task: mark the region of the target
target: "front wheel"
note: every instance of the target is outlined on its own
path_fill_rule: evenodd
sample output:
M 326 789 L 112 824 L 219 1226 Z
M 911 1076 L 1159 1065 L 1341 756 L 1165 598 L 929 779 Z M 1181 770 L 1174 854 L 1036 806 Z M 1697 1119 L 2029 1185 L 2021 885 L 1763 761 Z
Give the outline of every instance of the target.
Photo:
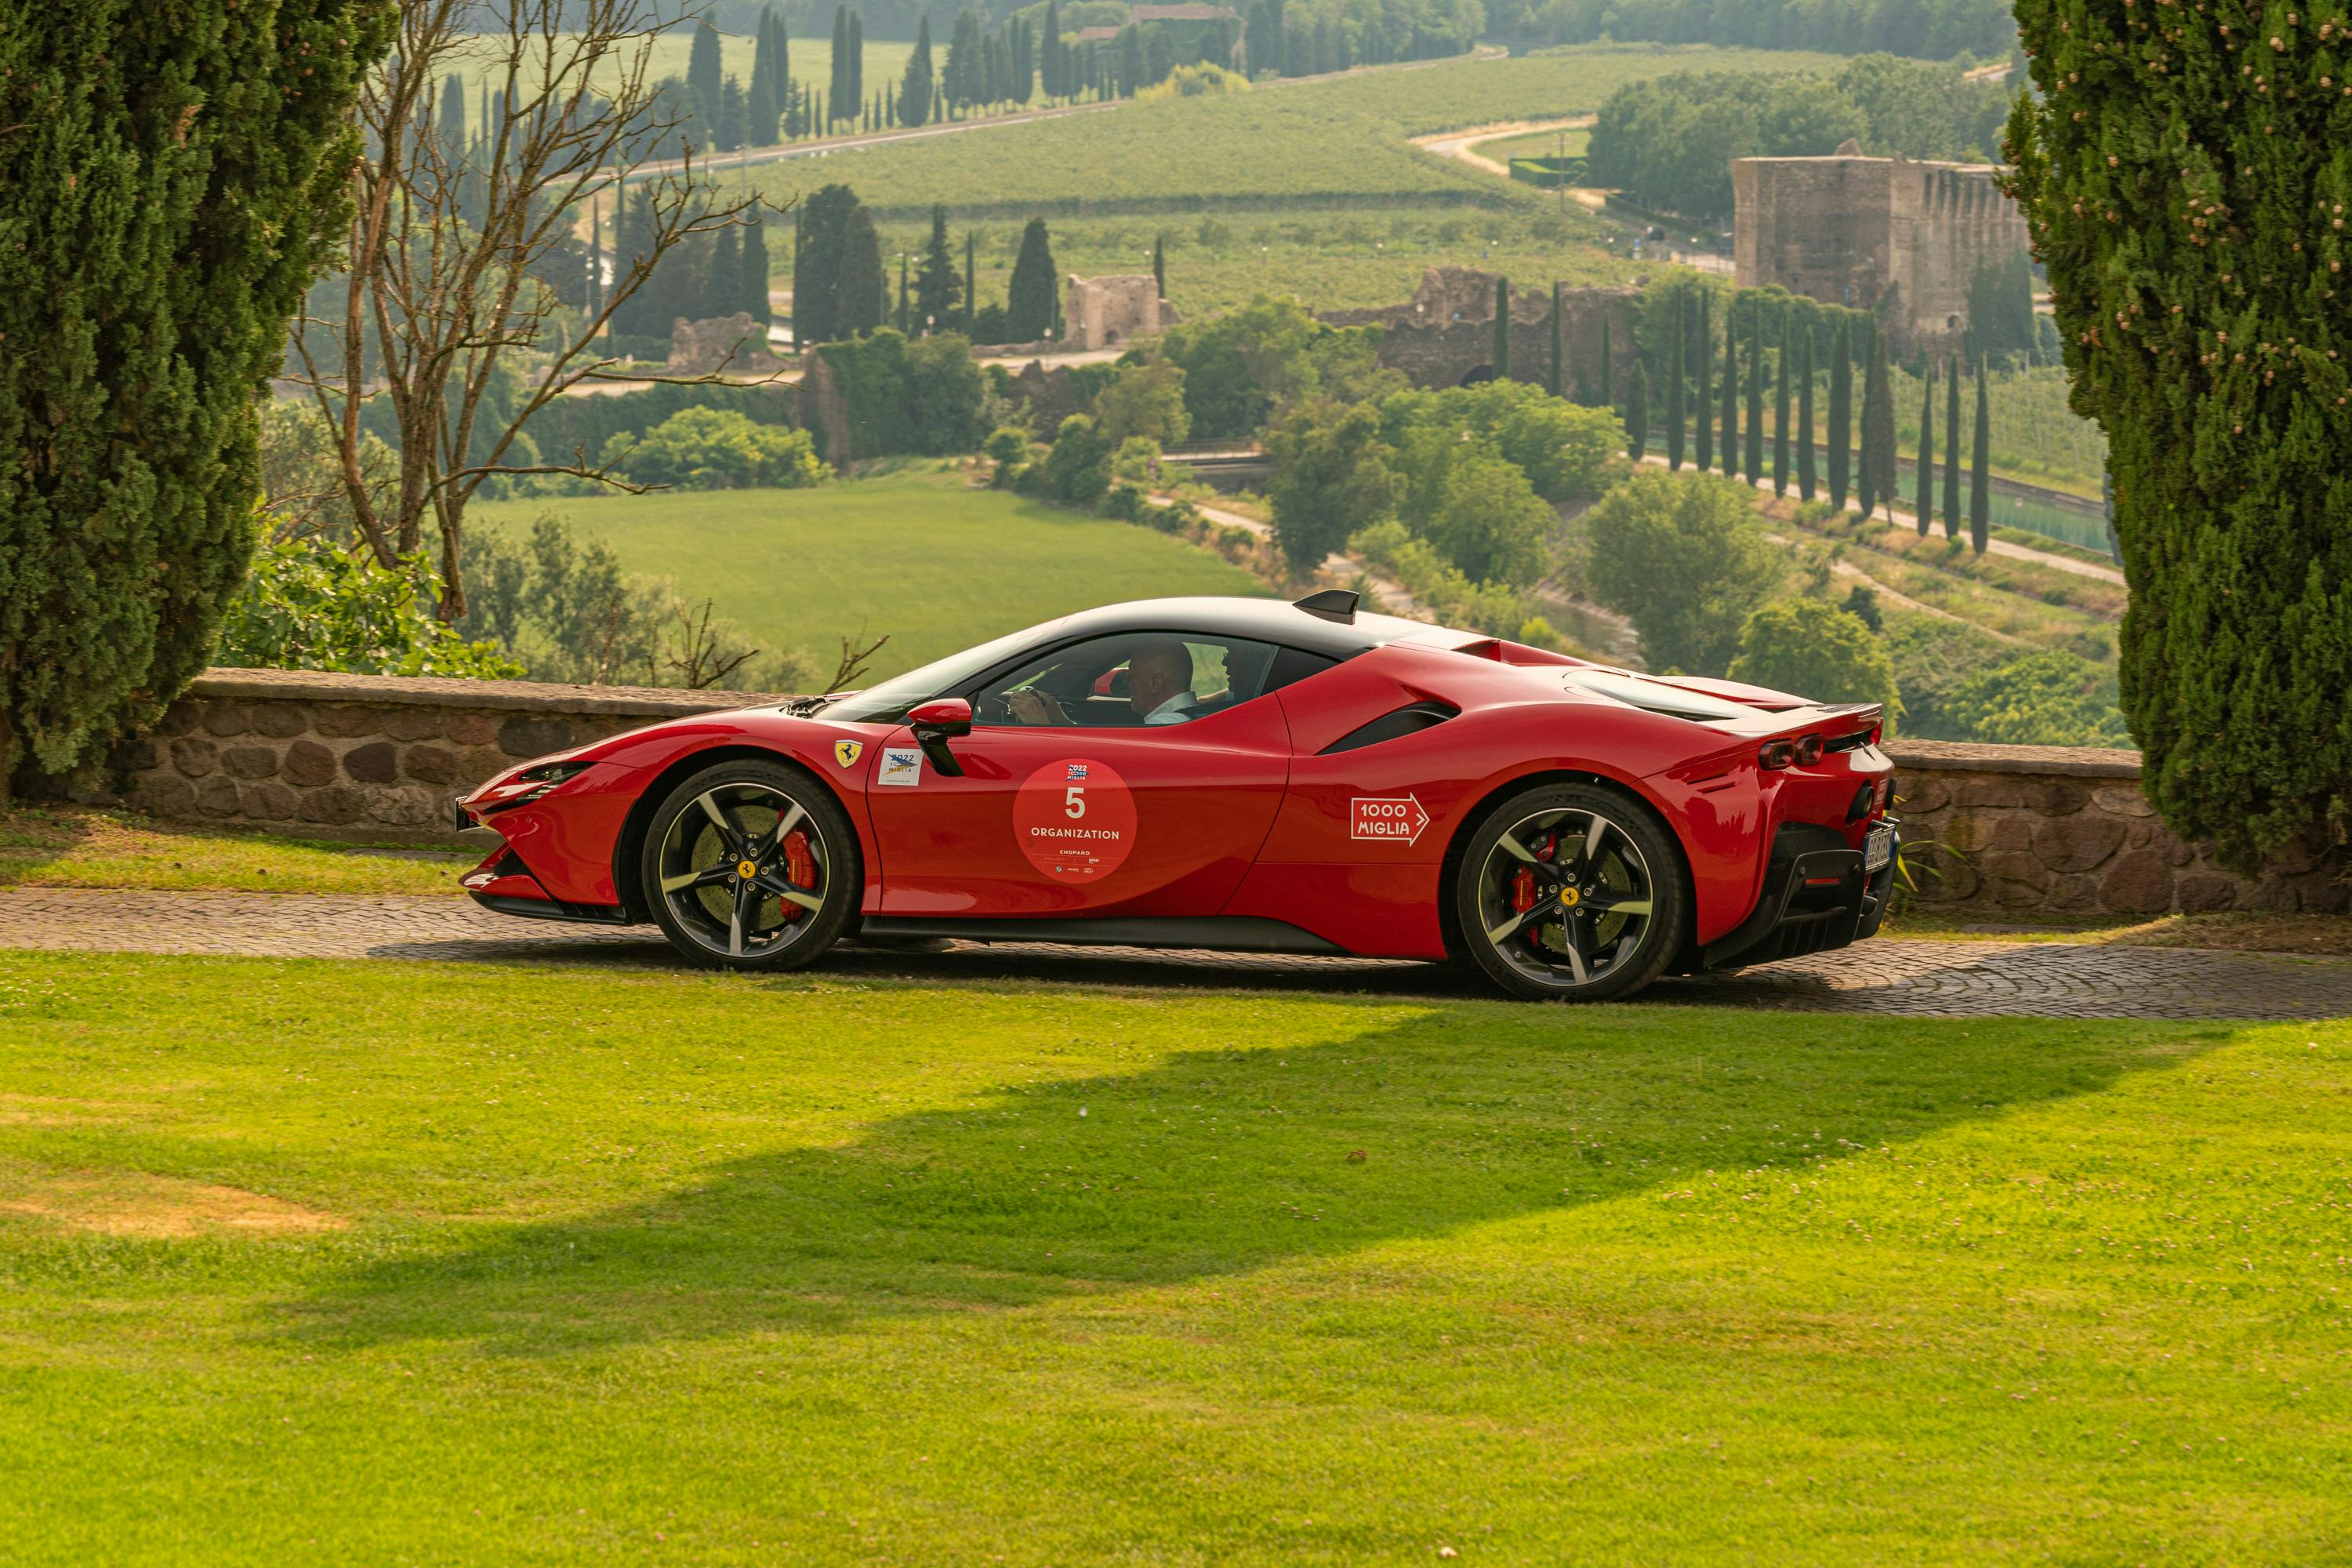
M 831 794 L 798 769 L 752 759 L 717 764 L 686 779 L 660 804 L 649 826 L 640 868 L 645 896 L 667 940 L 686 957 L 708 965 L 741 969 L 793 969 L 814 962 L 837 941 L 859 897 L 858 851 L 853 828 Z
M 1454 894 L 1460 939 L 1466 956 L 1500 987 L 1522 997 L 1585 1001 L 1625 996 L 1654 981 L 1673 955 L 1683 926 L 1685 898 L 1676 847 L 1646 808 L 1615 789 L 1582 784 L 1538 785 L 1505 800 L 1473 834 L 1455 872 Z

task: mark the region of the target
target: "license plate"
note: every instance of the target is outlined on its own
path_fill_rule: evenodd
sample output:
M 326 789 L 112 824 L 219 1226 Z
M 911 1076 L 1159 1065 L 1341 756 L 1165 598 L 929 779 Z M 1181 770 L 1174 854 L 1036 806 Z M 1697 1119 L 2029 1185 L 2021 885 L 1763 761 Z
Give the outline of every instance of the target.
M 1867 836 L 1864 849 L 1864 867 L 1866 874 L 1874 873 L 1887 866 L 1892 857 L 1895 838 L 1894 828 L 1885 826 L 1873 827 Z

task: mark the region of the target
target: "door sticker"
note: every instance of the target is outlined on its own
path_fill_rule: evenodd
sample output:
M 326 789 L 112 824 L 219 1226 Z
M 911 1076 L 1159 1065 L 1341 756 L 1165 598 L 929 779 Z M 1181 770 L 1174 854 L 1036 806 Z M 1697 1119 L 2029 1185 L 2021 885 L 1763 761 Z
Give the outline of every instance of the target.
M 1115 871 L 1130 852 L 1136 837 L 1137 814 L 1132 795 L 1121 776 L 1108 764 L 1092 759 L 1063 758 L 1038 767 L 1021 786 L 1013 807 L 1013 828 L 1023 855 L 1049 880 L 1076 883 L 1096 880 Z
M 1412 846 L 1429 824 L 1430 817 L 1415 795 L 1401 797 L 1355 797 L 1350 802 L 1350 838 L 1357 840 L 1399 841 Z
M 880 773 L 876 782 L 879 784 L 909 787 L 919 786 L 921 783 L 924 754 L 919 747 L 884 747 Z

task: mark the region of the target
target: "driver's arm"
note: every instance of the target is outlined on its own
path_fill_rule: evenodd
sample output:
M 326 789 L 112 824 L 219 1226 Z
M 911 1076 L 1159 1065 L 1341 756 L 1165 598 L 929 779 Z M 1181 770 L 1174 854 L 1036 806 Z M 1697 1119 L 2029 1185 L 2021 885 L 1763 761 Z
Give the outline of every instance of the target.
M 1051 724 L 1066 725 L 1071 722 L 1059 702 L 1050 695 L 1029 687 L 1007 694 L 1005 700 L 1007 710 L 1021 723 L 1034 725 Z

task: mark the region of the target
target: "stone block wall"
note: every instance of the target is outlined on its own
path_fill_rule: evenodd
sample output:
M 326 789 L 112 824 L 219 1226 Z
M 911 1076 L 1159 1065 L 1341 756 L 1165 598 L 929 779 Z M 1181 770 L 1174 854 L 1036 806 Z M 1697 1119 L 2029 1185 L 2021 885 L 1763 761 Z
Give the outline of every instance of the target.
M 328 837 L 420 843 L 455 840 L 450 797 L 520 762 L 660 720 L 784 699 L 772 695 L 345 675 L 306 671 L 214 669 L 201 676 L 151 733 L 125 746 L 115 759 L 125 804 L 159 816 Z
M 2235 873 L 2214 862 L 2209 848 L 2181 840 L 2164 826 L 2141 794 L 2139 756 L 2136 752 L 2050 747 L 2003 747 L 1899 740 L 1887 748 L 1897 767 L 1896 815 L 1904 824 L 1906 862 L 1931 869 L 1918 878 L 1920 902 L 2041 919 L 2231 910 L 2342 911 L 2352 905 L 2347 868 L 2316 852 L 2297 851 L 2280 858 L 2258 876 Z
M 314 837 L 419 843 L 455 842 L 449 799 L 514 763 L 667 718 L 786 700 L 780 694 L 704 692 L 215 668 L 202 675 L 152 733 L 124 747 L 115 761 L 125 803 L 160 816 Z M 2343 864 L 2315 853 L 2287 856 L 2256 877 L 2235 874 L 2167 830 L 2139 793 L 2137 752 L 1898 741 L 1891 745 L 1908 861 L 1941 873 L 1921 876 L 1921 901 L 1984 915 L 2038 919 L 2219 910 L 2342 910 L 2352 906 Z

